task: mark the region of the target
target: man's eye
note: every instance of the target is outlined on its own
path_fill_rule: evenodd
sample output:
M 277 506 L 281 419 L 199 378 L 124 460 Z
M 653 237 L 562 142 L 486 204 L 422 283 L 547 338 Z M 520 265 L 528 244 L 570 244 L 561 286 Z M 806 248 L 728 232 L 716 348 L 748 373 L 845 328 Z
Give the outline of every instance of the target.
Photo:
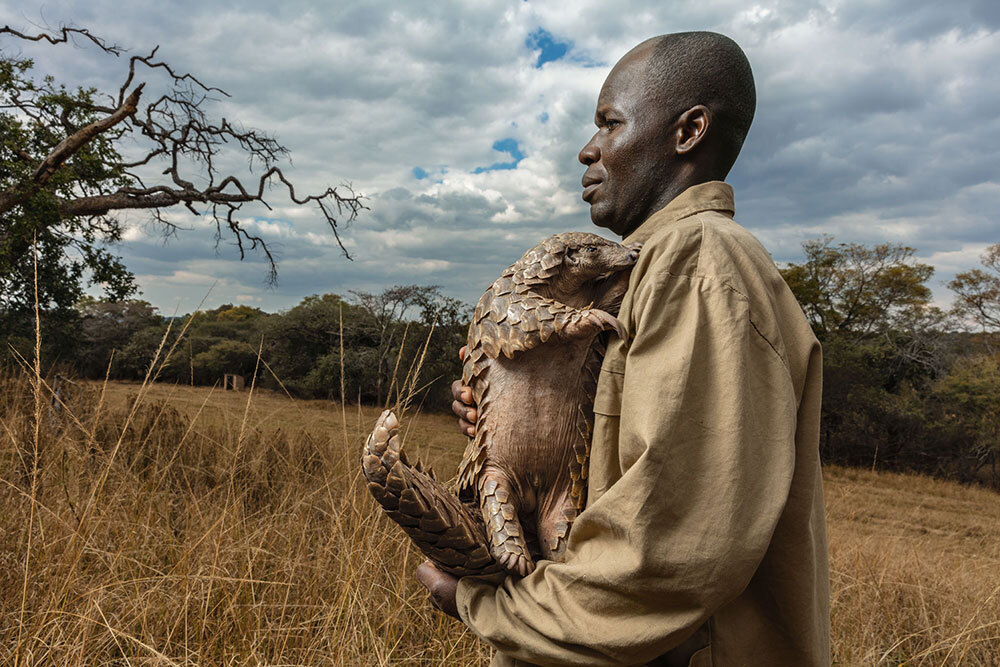
M 605 119 L 605 126 L 610 130 L 614 129 L 622 123 L 618 120 L 610 119 Z
M 584 248 L 586 252 L 590 253 L 598 251 L 596 246 L 587 246 Z

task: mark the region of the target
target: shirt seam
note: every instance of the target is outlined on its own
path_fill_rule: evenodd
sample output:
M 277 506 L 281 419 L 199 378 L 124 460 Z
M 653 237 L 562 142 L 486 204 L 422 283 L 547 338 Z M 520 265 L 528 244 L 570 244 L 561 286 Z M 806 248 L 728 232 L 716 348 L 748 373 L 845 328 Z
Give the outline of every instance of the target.
M 788 364 L 785 358 L 770 339 L 763 333 L 754 321 L 752 314 L 753 301 L 745 294 L 725 280 L 723 279 L 697 272 L 693 274 L 681 273 L 676 273 L 666 270 L 656 271 L 651 277 L 647 272 L 647 276 L 659 282 L 661 278 L 695 278 L 711 282 L 734 293 L 743 299 L 748 307 L 747 320 L 755 332 L 768 346 L 775 354 L 784 367 L 788 369 Z M 699 266 L 701 257 L 699 248 Z

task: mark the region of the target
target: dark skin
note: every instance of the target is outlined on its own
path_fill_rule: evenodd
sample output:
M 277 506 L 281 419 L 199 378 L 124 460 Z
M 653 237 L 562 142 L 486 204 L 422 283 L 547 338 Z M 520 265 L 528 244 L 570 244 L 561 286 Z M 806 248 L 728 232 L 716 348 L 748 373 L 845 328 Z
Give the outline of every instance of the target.
M 654 44 L 651 40 L 636 46 L 615 65 L 605 82 L 599 96 L 595 116 L 596 132 L 578 155 L 579 161 L 587 167 L 582 180 L 584 200 L 589 203 L 592 222 L 625 238 L 651 216 L 691 186 L 708 181 L 725 179 L 726 170 L 718 167 L 721 148 L 712 132 L 712 111 L 705 105 L 696 105 L 676 113 L 670 110 L 669 100 L 657 99 L 648 91 L 647 63 Z M 416 577 L 429 590 L 434 607 L 458 619 L 456 598 L 458 578 L 437 569 L 429 559 L 417 568 Z M 457 379 L 452 385 L 453 411 L 459 418 L 459 426 L 464 435 L 474 436 L 477 415 L 470 388 Z M 459 355 L 464 360 L 464 346 Z

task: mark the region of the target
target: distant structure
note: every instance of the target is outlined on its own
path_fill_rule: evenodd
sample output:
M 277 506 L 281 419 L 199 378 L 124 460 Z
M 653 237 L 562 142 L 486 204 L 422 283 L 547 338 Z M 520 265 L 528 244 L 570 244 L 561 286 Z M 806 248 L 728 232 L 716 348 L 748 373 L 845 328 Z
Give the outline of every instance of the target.
M 77 383 L 62 375 L 56 375 L 51 384 L 51 398 L 50 402 L 53 414 L 57 416 L 61 414 L 64 403 L 63 391 L 66 384 L 77 386 Z
M 242 391 L 244 389 L 245 385 L 244 377 L 242 375 L 232 374 L 224 374 L 224 390 Z

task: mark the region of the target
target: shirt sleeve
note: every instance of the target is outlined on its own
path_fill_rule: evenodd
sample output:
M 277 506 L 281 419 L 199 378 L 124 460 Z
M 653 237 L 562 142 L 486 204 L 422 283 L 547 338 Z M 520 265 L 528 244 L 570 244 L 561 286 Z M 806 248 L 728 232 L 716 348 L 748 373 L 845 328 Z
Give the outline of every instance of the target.
M 576 519 L 564 563 L 541 561 L 533 573 L 522 579 L 509 578 L 499 587 L 468 577 L 459 582 L 458 606 L 461 617 L 478 636 L 507 655 L 539 665 L 633 665 L 652 660 L 684 641 L 714 613 L 744 590 L 764 556 L 788 496 L 795 460 L 796 398 L 790 374 L 780 355 L 753 325 L 748 298 L 713 278 L 663 274 L 646 276 L 637 286 L 632 315 L 634 334 L 620 381 L 622 400 L 618 442 L 625 473 Z

